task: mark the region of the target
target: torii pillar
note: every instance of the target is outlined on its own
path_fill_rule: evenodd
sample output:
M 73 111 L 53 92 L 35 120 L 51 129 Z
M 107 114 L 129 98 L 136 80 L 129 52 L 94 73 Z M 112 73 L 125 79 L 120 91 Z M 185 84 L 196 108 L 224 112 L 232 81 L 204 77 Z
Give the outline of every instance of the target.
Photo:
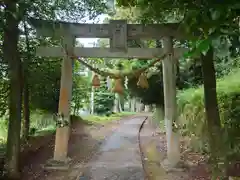
M 59 169 L 60 168 L 68 168 L 68 161 L 71 160 L 67 157 L 68 149 L 68 143 L 70 135 L 70 116 L 71 110 L 72 88 L 72 81 L 73 67 L 74 63 L 72 58 L 66 55 L 68 54 L 66 53 L 64 58 L 62 62 L 61 72 L 60 93 L 59 99 L 58 114 L 57 126 L 55 140 L 55 144 L 53 160 L 50 160 L 50 166 L 46 168 L 51 168 L 51 169 L 55 168 Z M 63 45 L 65 49 L 68 53 L 72 53 L 73 51 L 74 46 L 75 38 L 71 36 L 67 36 L 63 37 Z M 56 167 L 56 165 L 58 165 L 61 167 Z
M 176 166 L 180 160 L 180 151 L 179 136 L 177 132 L 176 133 L 175 121 L 176 123 L 178 117 L 177 112 L 176 85 L 176 58 L 174 58 L 174 56 L 173 39 L 170 37 L 164 37 L 163 40 L 164 52 L 167 53 L 167 57 L 163 60 L 163 72 L 164 94 L 164 117 L 166 129 L 167 145 L 167 158 L 165 162 L 165 168 L 170 169 Z

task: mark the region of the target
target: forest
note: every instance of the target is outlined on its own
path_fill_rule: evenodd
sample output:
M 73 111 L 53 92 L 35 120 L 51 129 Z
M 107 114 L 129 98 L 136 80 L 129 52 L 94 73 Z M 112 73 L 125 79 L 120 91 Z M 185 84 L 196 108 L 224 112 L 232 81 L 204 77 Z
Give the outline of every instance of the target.
M 68 0 L 35 0 L 31 1 L 23 0 L 10 1 L 4 0 L 0 2 L 0 96 L 0 136 L 1 150 L 6 156 L 5 161 L 7 165 L 6 172 L 9 177 L 17 177 L 19 173 L 19 153 L 22 140 L 27 141 L 30 136 L 34 136 L 45 129 L 54 131 L 56 127 L 55 116 L 58 112 L 61 72 L 61 58 L 43 58 L 35 55 L 36 48 L 41 45 L 54 46 L 62 44 L 60 39 L 39 37 L 29 22 L 30 18 L 49 20 L 60 20 L 70 22 L 83 22 L 84 18 L 93 19 L 102 14 L 107 14 L 103 22 L 108 24 L 110 19 L 127 19 L 128 23 L 136 24 L 179 23 L 183 31 L 197 38 L 178 41 L 174 39 L 174 47 L 184 47 L 190 50 L 177 61 L 177 89 L 178 127 L 180 135 L 190 137 L 191 141 L 191 147 L 196 151 L 210 156 L 210 163 L 218 176 L 222 169 L 226 170 L 229 164 L 234 162 L 240 158 L 240 144 L 239 140 L 240 134 L 240 44 L 239 33 L 240 11 L 240 2 L 234 0 L 217 4 L 217 1 L 192 1 L 150 0 L 130 1 L 122 0 L 112 1 L 90 0 L 86 1 Z M 92 87 L 91 77 L 92 73 L 82 64 L 76 61 L 74 65 L 73 78 L 73 92 L 71 104 L 71 114 L 77 116 L 82 109 L 87 110 L 100 118 L 109 118 L 113 113 L 144 111 L 144 107 L 154 114 L 153 119 L 158 125 L 162 124 L 163 116 L 160 116 L 164 106 L 163 81 L 162 63 L 149 68 L 146 72 L 149 88 L 140 88 L 137 84 L 138 78 L 133 78 L 123 81 L 124 93 L 118 94 L 111 91 L 109 87 L 113 82 L 104 77 L 100 78 L 101 86 L 97 88 Z M 127 59 L 89 58 L 85 61 L 92 66 L 100 69 L 127 70 L 131 71 L 146 66 L 151 60 Z M 157 40 L 129 41 L 129 47 L 162 47 L 162 43 Z M 99 39 L 95 47 L 109 47 L 109 41 L 105 39 Z M 78 42 L 75 46 L 84 46 Z M 81 73 L 87 71 L 87 76 Z

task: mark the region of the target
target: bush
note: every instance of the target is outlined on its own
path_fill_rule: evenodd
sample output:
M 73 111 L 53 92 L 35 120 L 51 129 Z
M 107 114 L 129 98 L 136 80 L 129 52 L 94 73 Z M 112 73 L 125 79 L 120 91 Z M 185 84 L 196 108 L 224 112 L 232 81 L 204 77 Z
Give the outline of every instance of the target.
M 227 76 L 218 80 L 217 81 L 217 90 L 218 102 L 220 114 L 223 136 L 224 138 L 222 142 L 225 153 L 225 157 L 230 159 L 236 158 L 237 153 L 239 157 L 240 147 L 240 84 L 240 71 L 238 70 L 234 71 Z M 194 147 L 196 148 L 195 150 L 203 152 L 208 150 L 207 136 L 207 132 L 205 115 L 203 87 L 193 88 L 178 93 L 178 102 L 180 117 L 180 123 L 182 126 L 181 130 L 184 135 L 190 136 Z

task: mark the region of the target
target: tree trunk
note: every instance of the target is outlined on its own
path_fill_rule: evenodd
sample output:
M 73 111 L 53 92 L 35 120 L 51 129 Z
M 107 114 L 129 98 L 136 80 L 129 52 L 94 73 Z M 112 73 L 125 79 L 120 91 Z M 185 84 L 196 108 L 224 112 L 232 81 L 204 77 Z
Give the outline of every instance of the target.
M 26 140 L 28 140 L 29 136 L 30 122 L 30 116 L 29 99 L 29 91 L 28 74 L 28 64 L 31 58 L 30 55 L 30 46 L 28 36 L 28 31 L 26 25 L 26 21 L 24 21 L 24 29 L 26 41 L 27 56 L 24 61 L 23 64 L 23 70 L 24 68 L 23 75 L 23 92 L 24 100 L 23 98 L 24 104 L 24 115 L 23 132 L 23 138 Z
M 140 112 L 144 112 L 145 106 L 142 102 L 140 105 Z
M 131 100 L 131 112 L 135 112 L 136 111 L 135 108 L 135 99 L 134 96 Z
M 153 105 L 149 105 L 149 112 L 152 112 L 153 110 Z
M 144 107 L 144 111 L 147 112 L 152 112 L 152 105 L 145 105 Z
M 119 97 L 117 93 L 115 93 L 114 105 L 113 112 L 118 113 L 120 112 L 120 106 Z
M 133 112 L 137 112 L 137 102 L 136 98 L 133 98 Z
M 77 106 L 75 104 L 73 112 L 74 115 L 78 115 L 76 114 L 77 110 Z
M 7 143 L 6 166 L 6 170 L 8 178 L 15 179 L 19 178 L 20 173 L 19 172 L 19 162 L 20 142 L 21 120 L 22 93 L 22 89 L 21 76 L 22 76 L 21 69 L 21 62 L 18 49 L 18 45 L 19 31 L 18 26 L 19 22 L 16 18 L 17 11 L 16 2 L 14 1 L 6 1 L 5 6 L 6 4 L 5 11 L 5 16 L 6 22 L 4 30 L 3 51 L 4 60 L 8 62 L 9 70 L 10 85 L 9 106 L 9 119 L 8 134 Z
M 124 111 L 124 103 L 125 105 L 124 99 L 124 95 L 122 95 L 118 94 L 119 98 L 119 100 L 121 111 Z
M 204 97 L 206 112 L 206 116 L 208 121 L 208 125 L 210 125 L 220 127 L 220 120 L 218 104 L 217 100 L 216 83 L 215 69 L 214 65 L 213 56 L 213 48 L 210 48 L 205 57 L 202 54 L 202 70 L 204 82 Z M 208 127 L 211 128 L 211 126 Z
M 92 85 L 91 98 L 90 96 L 91 100 L 90 98 L 90 104 L 91 106 L 90 111 L 91 113 L 89 114 L 94 114 L 94 98 L 95 90 L 93 86 Z
M 119 112 L 122 112 L 123 110 L 121 100 L 121 95 L 117 94 L 118 98 L 117 97 L 118 101 Z
M 28 82 L 26 77 L 25 75 L 24 82 L 23 95 L 24 97 L 23 102 L 24 100 L 24 119 L 23 134 L 23 138 L 24 140 L 28 140 L 29 136 L 30 122 L 30 115 L 29 100 L 29 89 Z
M 221 137 L 221 126 L 217 99 L 216 84 L 216 80 L 214 62 L 213 58 L 214 54 L 214 50 L 211 46 L 210 48 L 206 55 L 202 55 L 201 59 L 202 63 L 202 69 L 204 84 L 204 99 L 206 112 L 206 116 L 209 135 L 209 139 L 211 155 L 211 159 L 212 159 L 214 164 L 216 164 L 217 159 L 220 154 L 219 150 L 221 149 L 220 145 Z
M 144 112 L 150 112 L 149 107 L 149 105 L 145 105 L 144 108 Z
M 136 112 L 140 112 L 140 104 L 138 99 L 135 99 L 136 108 Z
M 130 113 L 131 109 L 131 104 L 132 106 L 131 101 L 131 99 L 129 97 L 128 104 L 128 110 Z

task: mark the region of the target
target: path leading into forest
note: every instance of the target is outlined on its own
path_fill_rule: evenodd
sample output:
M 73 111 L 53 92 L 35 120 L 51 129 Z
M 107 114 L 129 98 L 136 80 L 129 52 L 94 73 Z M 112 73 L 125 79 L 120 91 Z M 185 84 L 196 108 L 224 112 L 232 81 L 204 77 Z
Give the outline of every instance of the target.
M 21 164 L 22 176 L 21 180 L 142 180 L 146 179 L 153 180 L 167 179 L 174 180 L 186 180 L 209 179 L 209 174 L 207 170 L 207 166 L 202 155 L 191 152 L 187 153 L 182 157 L 184 162 L 191 162 L 189 167 L 183 172 L 177 172 L 165 173 L 161 166 L 161 162 L 166 155 L 166 138 L 164 133 L 158 133 L 152 136 L 156 129 L 152 127 L 150 122 L 151 118 L 150 114 L 143 113 L 133 116 L 125 117 L 120 120 L 110 122 L 103 125 L 89 124 L 84 121 L 77 119 L 72 121 L 72 129 L 69 144 L 69 151 L 68 156 L 72 159 L 69 170 L 47 170 L 42 167 L 53 155 L 55 134 L 50 134 L 34 138 L 29 142 L 30 152 L 29 150 L 21 154 Z M 183 138 L 181 151 L 185 151 L 185 141 Z M 141 157 L 143 158 L 144 170 L 143 170 Z M 139 136 L 140 139 L 141 155 L 139 147 Z M 140 135 L 139 134 L 140 127 L 142 127 Z M 145 121 L 145 117 L 149 118 Z M 144 121 L 144 126 L 141 126 Z
M 139 129 L 145 118 L 146 117 L 133 117 L 133 118 L 126 120 L 119 124 L 118 128 L 111 135 L 106 138 L 104 142 L 101 146 L 99 152 L 88 162 L 84 168 L 82 175 L 80 175 L 79 180 L 144 180 L 144 173 L 141 160 L 141 155 L 140 155 L 138 139 Z

